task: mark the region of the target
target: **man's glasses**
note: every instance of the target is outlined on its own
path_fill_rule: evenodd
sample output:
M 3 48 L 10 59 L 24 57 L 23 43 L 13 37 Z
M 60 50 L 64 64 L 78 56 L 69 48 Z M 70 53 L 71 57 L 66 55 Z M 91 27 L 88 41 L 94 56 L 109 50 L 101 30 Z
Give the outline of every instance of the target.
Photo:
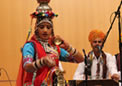
M 93 41 L 93 43 L 102 43 L 102 41 Z

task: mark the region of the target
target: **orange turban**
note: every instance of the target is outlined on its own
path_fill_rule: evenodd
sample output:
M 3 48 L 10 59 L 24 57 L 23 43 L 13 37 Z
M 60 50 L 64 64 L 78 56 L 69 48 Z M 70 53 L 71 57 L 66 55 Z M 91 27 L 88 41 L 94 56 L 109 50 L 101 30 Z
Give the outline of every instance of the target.
M 96 30 L 92 30 L 89 34 L 89 38 L 88 36 L 89 42 L 91 42 L 97 38 L 100 38 L 104 40 L 105 36 L 105 35 L 101 30 L 95 29 Z

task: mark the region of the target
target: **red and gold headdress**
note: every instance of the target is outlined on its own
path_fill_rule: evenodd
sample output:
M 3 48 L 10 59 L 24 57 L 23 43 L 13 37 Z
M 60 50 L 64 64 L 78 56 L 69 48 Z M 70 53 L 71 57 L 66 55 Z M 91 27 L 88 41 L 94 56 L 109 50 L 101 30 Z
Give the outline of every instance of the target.
M 52 8 L 47 4 L 51 1 L 49 0 L 37 0 L 37 1 L 39 4 L 38 8 L 37 6 L 36 12 L 35 12 L 30 15 L 34 18 L 40 19 L 41 17 L 41 19 L 46 18 L 50 18 L 51 19 L 56 16 L 57 18 L 58 15 L 53 12 L 52 13 Z

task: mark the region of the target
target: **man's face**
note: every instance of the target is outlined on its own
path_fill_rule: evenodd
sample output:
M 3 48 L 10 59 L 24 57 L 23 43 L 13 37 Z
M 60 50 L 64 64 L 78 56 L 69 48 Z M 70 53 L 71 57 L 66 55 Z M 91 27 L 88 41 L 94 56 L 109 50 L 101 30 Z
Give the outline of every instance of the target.
M 104 41 L 100 38 L 98 38 L 94 39 L 91 43 L 91 46 L 93 50 L 93 51 L 98 52 L 99 51 L 98 46 L 101 47 L 103 42 Z
M 52 33 L 52 29 L 53 29 L 51 24 L 50 24 L 46 22 L 43 22 L 45 23 L 41 23 L 37 28 L 38 28 L 38 33 L 39 37 L 43 40 L 48 40 L 48 39 Z

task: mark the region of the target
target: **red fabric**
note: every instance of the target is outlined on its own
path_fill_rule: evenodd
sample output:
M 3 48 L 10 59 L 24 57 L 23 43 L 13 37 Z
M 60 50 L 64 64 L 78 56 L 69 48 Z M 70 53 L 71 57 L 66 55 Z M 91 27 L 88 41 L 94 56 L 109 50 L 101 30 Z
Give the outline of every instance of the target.
M 22 59 L 21 61 L 18 74 L 16 82 L 16 86 L 23 86 L 23 79 L 24 71 L 22 65 Z
M 57 45 L 56 44 L 57 50 L 60 56 L 60 47 Z
M 33 73 L 31 73 L 24 71 L 22 63 L 23 63 L 23 61 L 22 59 L 20 66 L 18 76 L 16 83 L 16 86 L 23 86 L 23 83 L 27 83 L 25 82 L 31 83 L 32 81 Z M 34 86 L 41 86 L 42 81 L 44 80 L 47 74 L 50 69 L 51 68 L 49 68 L 45 66 L 41 68 L 37 71 L 37 74 L 34 82 Z M 35 36 L 32 37 L 30 42 L 33 42 L 35 50 L 38 55 L 38 59 L 42 58 L 42 57 L 46 56 L 45 50 L 44 49 L 40 43 L 35 39 Z M 58 59 L 55 60 L 56 62 L 57 67 L 58 65 L 59 60 Z M 59 47 L 57 47 L 59 53 L 60 50 Z

